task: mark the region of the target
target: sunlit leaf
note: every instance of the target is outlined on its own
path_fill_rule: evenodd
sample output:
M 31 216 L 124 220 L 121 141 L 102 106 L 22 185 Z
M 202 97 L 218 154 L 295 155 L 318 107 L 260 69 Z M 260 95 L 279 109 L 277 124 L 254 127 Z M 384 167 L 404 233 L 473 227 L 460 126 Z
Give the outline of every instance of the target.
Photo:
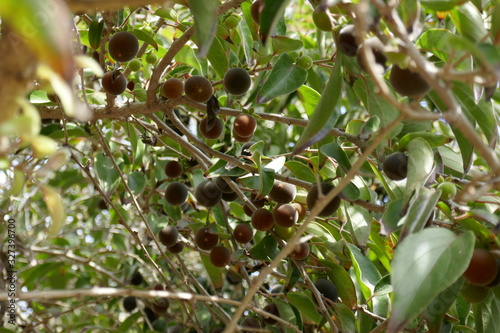
M 43 197 L 49 211 L 51 219 L 50 225 L 48 229 L 48 236 L 53 237 L 57 235 L 61 229 L 66 218 L 65 207 L 61 197 L 60 193 L 53 188 L 47 185 L 43 185 L 39 187 L 42 192 Z
M 198 54 L 199 58 L 204 58 L 207 54 L 213 41 L 217 26 L 217 10 L 219 2 L 218 0 L 206 0 L 202 1 L 196 0 L 188 0 L 189 7 L 194 18 L 195 31 L 197 36 Z

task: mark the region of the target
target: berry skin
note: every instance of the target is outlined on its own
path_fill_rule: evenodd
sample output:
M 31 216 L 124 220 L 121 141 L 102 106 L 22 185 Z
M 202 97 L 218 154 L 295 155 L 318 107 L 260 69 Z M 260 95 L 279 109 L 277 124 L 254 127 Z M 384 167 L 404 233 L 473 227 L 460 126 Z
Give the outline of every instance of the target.
M 257 123 L 254 117 L 250 115 L 246 114 L 239 114 L 241 115 L 237 116 L 233 124 L 233 133 L 234 133 L 241 137 L 245 138 L 249 137 L 253 135 L 257 127 Z
M 238 96 L 245 94 L 251 86 L 251 80 L 250 76 L 247 71 L 242 68 L 231 68 L 226 72 L 224 76 L 223 81 L 224 86 L 229 93 Z
M 229 30 L 234 29 L 239 23 L 239 17 L 236 15 L 230 15 L 225 19 L 223 23 L 225 27 Z
M 202 76 L 194 75 L 196 76 L 192 76 L 185 81 L 184 88 L 185 94 L 191 99 L 196 102 L 205 103 L 212 97 L 213 93 L 213 88 L 209 80 Z
M 243 328 L 261 329 L 262 327 L 260 321 L 255 318 L 251 317 L 247 317 L 241 322 L 240 326 Z M 242 330 L 243 333 L 250 333 L 255 331 L 248 331 Z
M 179 182 L 171 182 L 167 187 L 165 191 L 165 198 L 168 203 L 175 206 L 178 206 L 186 202 L 188 195 L 188 191 L 185 185 Z
M 290 204 L 284 204 L 277 206 L 273 209 L 273 217 L 276 224 L 280 226 L 285 228 L 292 227 L 297 221 L 299 216 L 297 210 Z
M 146 56 L 145 61 L 146 59 L 146 63 L 151 64 L 155 64 L 158 59 L 157 55 L 153 53 L 148 53 Z
M 123 74 L 119 72 L 109 71 L 102 78 L 102 86 L 106 93 L 116 96 L 122 94 L 125 90 L 127 86 L 127 80 Z
M 208 117 L 204 117 L 206 118 L 203 118 L 199 125 L 199 130 L 202 135 L 207 139 L 216 139 L 220 137 L 224 130 L 224 126 L 223 122 L 219 118 L 215 118 L 215 123 L 213 127 L 209 130 L 207 130 Z
M 450 182 L 441 182 L 436 188 L 442 191 L 440 198 L 440 199 L 444 201 L 449 200 L 455 197 L 457 190 L 455 184 L 454 184 Z
M 415 97 L 426 94 L 430 90 L 430 86 L 424 78 L 418 73 L 414 72 L 409 69 L 402 69 L 396 65 L 393 65 L 390 73 L 389 80 L 391 84 L 395 91 L 401 95 L 409 97 Z
M 183 95 L 184 91 L 184 84 L 180 79 L 174 78 L 170 78 L 162 84 L 162 94 L 166 97 L 171 100 L 175 100 L 179 98 Z
M 331 215 L 335 213 L 339 207 L 341 202 L 340 197 L 336 196 L 328 203 L 318 215 L 318 216 L 322 217 L 326 217 Z M 318 200 L 319 196 L 318 187 L 315 183 L 308 193 L 306 200 L 309 210 L 312 210 Z M 320 183 L 322 195 L 327 195 L 334 187 L 332 184 L 326 183 Z
M 207 207 L 212 207 L 216 205 L 220 202 L 222 194 L 215 183 L 210 180 L 206 180 L 199 184 L 194 193 L 196 199 L 200 205 Z
M 233 236 L 235 240 L 239 243 L 243 244 L 247 243 L 251 241 L 253 237 L 253 230 L 248 224 L 242 223 L 236 226 L 233 231 Z
M 383 163 L 383 170 L 386 175 L 391 179 L 397 181 L 406 178 L 408 170 L 407 171 L 408 161 L 408 156 L 401 152 L 396 152 L 386 157 Z
M 314 284 L 317 289 L 323 296 L 324 297 L 332 301 L 333 302 L 337 302 L 338 298 L 338 294 L 337 290 L 335 286 L 331 281 L 327 279 L 322 278 L 317 280 Z
M 273 200 L 278 203 L 288 203 L 294 200 L 296 195 L 296 189 L 295 185 L 279 181 L 275 181 L 275 182 L 269 194 L 269 197 Z
M 233 192 L 229 193 L 222 193 L 222 200 L 226 201 L 227 202 L 231 202 L 237 200 L 239 197 L 237 193 L 236 192 Z
M 298 66 L 307 70 L 311 68 L 313 64 L 313 61 L 311 57 L 307 55 L 306 55 L 299 57 L 296 61 L 297 66 Z
M 253 212 L 253 213 L 251 217 L 251 223 L 254 228 L 259 231 L 267 231 L 271 229 L 273 227 L 274 223 L 273 214 L 268 210 L 264 208 L 260 208 Z
M 179 234 L 176 228 L 171 226 L 165 226 L 159 233 L 158 237 L 160 242 L 167 247 L 169 247 L 173 246 L 178 242 Z
M 330 18 L 326 8 L 325 8 L 321 6 L 317 6 L 314 10 L 312 17 L 314 23 L 316 27 L 320 30 L 328 32 L 332 31 L 333 27 L 333 24 Z
M 184 244 L 183 242 L 179 242 L 173 245 L 174 246 L 167 247 L 167 251 L 174 254 L 177 254 L 182 252 L 184 248 Z
M 135 286 L 137 286 L 141 285 L 143 281 L 143 277 L 141 273 L 139 271 L 135 271 L 132 276 L 130 280 L 130 283 Z
M 165 166 L 165 172 L 168 178 L 176 178 L 181 176 L 183 172 L 183 170 L 182 166 L 178 161 L 172 160 L 173 161 L 169 161 Z
M 485 286 L 489 284 L 494 281 L 498 273 L 499 267 L 494 255 L 486 249 L 476 248 L 473 253 L 471 260 L 468 267 L 463 275 L 470 283 L 479 286 Z
M 372 52 L 376 65 L 374 69 L 374 73 L 378 75 L 382 75 L 387 69 L 387 58 L 383 52 L 384 46 L 382 42 L 376 37 L 374 37 L 366 40 L 361 44 L 357 51 L 356 55 L 358 64 L 363 71 L 367 72 L 367 61 L 365 58 L 363 51 L 366 48 L 368 52 Z
M 347 56 L 351 57 L 355 56 L 357 52 L 358 46 L 357 40 L 355 34 L 355 26 L 351 24 L 343 27 L 340 31 L 338 37 L 338 42 L 337 46 L 340 51 Z
M 216 246 L 219 240 L 219 239 L 218 235 L 209 232 L 207 227 L 202 227 L 196 232 L 195 237 L 195 242 L 197 246 L 203 250 L 210 250 Z
M 308 243 L 306 242 L 302 243 L 301 243 L 295 246 L 294 250 L 290 253 L 290 257 L 296 260 L 301 260 L 306 259 L 310 252 L 310 247 Z
M 138 59 L 132 59 L 128 64 L 128 66 L 127 66 L 130 70 L 135 72 L 140 70 L 141 66 L 141 61 Z
M 227 265 L 229 263 L 231 255 L 231 251 L 226 247 L 222 246 L 216 246 L 211 250 L 210 255 L 210 260 L 212 264 L 216 267 L 223 267 Z
M 245 143 L 251 141 L 253 137 L 253 134 L 247 137 L 243 137 L 239 135 L 233 131 L 232 133 L 233 137 L 234 138 L 236 142 Z
M 269 313 L 275 316 L 279 317 L 279 312 L 278 308 L 274 303 L 270 303 L 263 308 L 264 311 Z M 274 325 L 278 323 L 278 321 L 272 318 L 263 316 L 265 317 L 263 317 L 264 322 L 268 325 Z
M 133 296 L 128 296 L 123 299 L 123 305 L 124 309 L 128 312 L 132 312 L 137 306 L 136 298 Z
M 125 31 L 120 32 L 116 33 L 110 38 L 108 47 L 110 55 L 115 60 L 119 62 L 127 62 L 132 60 L 137 54 L 139 47 L 139 43 L 137 38 L 132 33 Z
M 276 224 L 274 227 L 274 232 L 284 240 L 287 240 L 291 238 L 294 234 L 296 229 L 293 227 L 285 228 L 280 226 Z
M 220 191 L 223 193 L 232 193 L 234 192 L 227 182 L 221 177 L 218 177 L 215 179 L 215 183 Z

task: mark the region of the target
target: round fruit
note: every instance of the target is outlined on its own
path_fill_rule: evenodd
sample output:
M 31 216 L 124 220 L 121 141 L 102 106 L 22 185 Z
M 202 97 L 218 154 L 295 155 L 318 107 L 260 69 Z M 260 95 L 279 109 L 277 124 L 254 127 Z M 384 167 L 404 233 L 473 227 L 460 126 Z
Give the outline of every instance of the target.
M 144 310 L 144 312 L 146 315 L 150 323 L 154 322 L 158 317 L 158 316 L 153 310 L 148 307 L 147 306 Z
M 250 225 L 243 223 L 241 223 L 236 226 L 233 231 L 233 236 L 235 240 L 239 243 L 243 244 L 247 243 L 251 241 L 253 237 L 253 230 L 250 226 Z
M 102 78 L 102 86 L 106 93 L 116 96 L 122 94 L 125 90 L 127 86 L 127 80 L 123 74 L 117 71 L 108 71 Z
M 294 227 L 287 227 L 289 228 L 282 227 L 278 225 L 275 225 L 274 228 L 275 233 L 279 236 L 284 240 L 288 240 L 295 234 L 296 228 Z
M 223 79 L 223 83 L 226 90 L 231 94 L 239 96 L 245 94 L 249 89 L 251 84 L 251 80 L 250 76 L 246 70 L 242 68 L 230 68 L 225 74 Z
M 139 43 L 137 38 L 132 33 L 125 31 L 120 32 L 116 33 L 110 38 L 108 47 L 111 57 L 115 60 L 119 62 L 127 62 L 132 60 L 136 56 L 139 49 Z
M 157 55 L 153 53 L 149 53 L 147 54 L 145 59 L 146 63 L 151 64 L 155 64 L 158 59 Z
M 298 218 L 297 223 L 301 222 L 304 219 L 306 215 L 306 210 L 304 206 L 302 204 L 298 203 L 292 203 L 291 205 L 297 210 L 298 214 Z
M 497 266 L 499 267 L 498 272 L 496 276 L 493 281 L 486 286 L 486 287 L 491 288 L 495 287 L 500 285 L 500 258 L 496 258 Z
M 332 301 L 333 302 L 337 302 L 338 298 L 338 294 L 337 290 L 335 286 L 330 280 L 322 278 L 319 278 L 314 284 L 316 288 L 319 292 L 321 294 L 326 298 Z
M 167 187 L 165 191 L 165 197 L 167 202 L 172 205 L 177 206 L 178 206 L 186 202 L 188 196 L 188 192 L 187 187 L 183 184 L 179 182 L 171 182 Z
M 169 300 L 166 298 L 160 298 L 153 302 L 152 307 L 153 311 L 158 314 L 161 314 L 166 312 L 169 306 Z
M 231 253 L 229 249 L 227 247 L 221 246 L 216 246 L 211 250 L 210 255 L 210 262 L 216 267 L 222 267 L 226 266 L 229 262 L 231 257 Z
M 244 318 L 240 325 L 241 327 L 241 328 L 260 329 L 262 328 L 260 322 L 260 321 L 255 318 L 251 317 L 247 317 L 245 318 Z M 254 331 L 246 331 L 242 330 L 243 333 L 249 333 Z
M 263 0 L 257 0 L 253 2 L 251 6 L 251 15 L 255 23 L 260 24 L 260 16 L 263 10 L 264 4 Z
M 430 86 L 424 78 L 418 73 L 414 72 L 409 69 L 402 69 L 396 65 L 393 65 L 389 78 L 390 83 L 396 92 L 404 96 L 413 97 L 420 96 L 426 94 L 430 90 Z
M 128 296 L 123 299 L 123 306 L 126 311 L 131 312 L 137 307 L 137 305 L 136 298 L 133 296 Z
M 202 76 L 194 75 L 196 76 L 192 76 L 186 80 L 184 87 L 185 94 L 191 99 L 196 102 L 203 103 L 207 102 L 213 94 L 213 88 L 209 80 Z
M 451 182 L 445 182 L 447 181 L 440 183 L 437 187 L 437 189 L 442 190 L 441 194 L 440 199 L 444 201 L 449 200 L 455 197 L 457 190 L 455 185 Z
M 252 156 L 252 152 L 250 151 L 250 147 L 254 144 L 256 143 L 252 141 L 247 141 L 241 148 L 241 155 L 244 156 Z
M 270 303 L 263 308 L 264 311 L 269 313 L 277 317 L 279 317 L 279 312 L 278 308 L 274 303 Z M 272 318 L 264 316 L 263 319 L 266 324 L 270 325 L 274 325 L 278 323 L 278 321 Z
M 183 95 L 184 91 L 184 84 L 180 79 L 174 78 L 170 78 L 162 84 L 162 94 L 169 99 L 174 100 L 179 98 Z
M 273 210 L 273 217 L 276 224 L 284 228 L 291 227 L 297 222 L 298 218 L 298 213 L 294 206 L 290 204 L 281 204 L 283 205 L 276 206 Z
M 247 137 L 243 137 L 239 135 L 233 131 L 232 133 L 233 137 L 234 138 L 236 142 L 244 143 L 248 142 L 253 138 L 253 134 Z
M 241 115 L 237 116 L 233 124 L 233 133 L 237 134 L 238 136 L 243 137 L 245 138 L 253 135 L 257 127 L 257 123 L 254 117 L 250 115 L 246 114 L 239 114 Z
M 127 84 L 127 89 L 131 91 L 133 91 L 135 88 L 135 82 L 133 81 L 129 81 Z
M 269 194 L 269 197 L 273 200 L 278 203 L 288 203 L 294 200 L 294 199 L 296 195 L 296 189 L 295 185 L 279 181 L 275 181 L 275 182 Z
M 127 67 L 132 71 L 139 71 L 141 67 L 141 61 L 138 59 L 134 59 L 129 62 Z
M 143 281 L 143 277 L 141 273 L 139 271 L 135 271 L 131 277 L 130 282 L 133 285 L 137 286 L 141 285 Z
M 489 289 L 485 287 L 478 286 L 471 284 L 467 284 L 462 288 L 461 293 L 462 297 L 468 302 L 474 304 L 480 303 L 482 302 L 487 298 Z
M 340 31 L 338 37 L 338 48 L 341 52 L 347 56 L 353 57 L 357 54 L 358 45 L 357 40 L 355 34 L 355 26 L 351 24 L 343 27 Z
M 165 172 L 168 178 L 176 178 L 181 176 L 183 172 L 182 164 L 177 161 L 173 160 L 171 161 L 169 161 L 165 166 Z
M 230 30 L 235 28 L 239 23 L 239 17 L 236 15 L 230 15 L 225 19 L 223 23 L 226 28 Z
M 179 234 L 176 228 L 171 226 L 165 226 L 159 233 L 159 240 L 164 246 L 169 247 L 173 246 L 177 243 L 179 238 Z
M 336 196 L 328 203 L 318 215 L 318 216 L 325 217 L 329 216 L 335 213 L 339 207 L 341 202 L 340 197 Z M 308 192 L 306 200 L 309 210 L 312 210 L 319 198 L 319 193 L 317 184 L 314 184 L 312 188 Z M 322 195 L 327 195 L 334 187 L 334 185 L 327 183 L 320 183 Z
M 301 260 L 306 259 L 310 252 L 310 247 L 308 243 L 306 242 L 302 243 L 301 243 L 295 246 L 294 250 L 290 253 L 290 257 L 296 260 Z
M 264 208 L 260 208 L 253 212 L 253 213 L 251 217 L 251 223 L 254 228 L 259 231 L 265 231 L 270 230 L 273 226 L 274 225 L 273 214 L 268 210 Z
M 234 192 L 227 182 L 221 177 L 217 177 L 215 180 L 215 183 L 220 191 L 223 193 L 232 193 Z
M 205 138 L 210 139 L 216 139 L 220 137 L 223 132 L 224 128 L 224 126 L 223 122 L 219 118 L 215 118 L 215 122 L 213 126 L 210 130 L 207 129 L 208 119 L 208 117 L 204 117 L 206 118 L 203 118 L 199 125 L 199 130 L 200 132 Z
M 222 193 L 222 200 L 229 202 L 230 202 L 234 201 L 238 199 L 238 194 L 236 192 L 232 192 L 230 193 Z
M 194 193 L 196 199 L 200 205 L 207 207 L 212 207 L 216 205 L 220 202 L 222 194 L 215 183 L 210 180 L 206 180 L 199 184 Z
M 396 181 L 401 180 L 407 177 L 408 157 L 407 155 L 401 152 L 395 152 L 395 153 L 388 155 L 385 159 L 383 163 L 383 170 L 387 177 L 391 179 Z
M 311 57 L 307 55 L 306 55 L 299 57 L 296 61 L 297 66 L 298 66 L 307 70 L 311 68 L 313 64 L 313 61 Z
M 363 71 L 367 72 L 368 64 L 363 52 L 365 49 L 369 52 L 372 52 L 376 65 L 374 69 L 373 67 L 373 72 L 378 75 L 382 75 L 387 69 L 387 58 L 383 52 L 384 46 L 382 42 L 376 37 L 374 37 L 364 41 L 360 46 L 357 51 L 356 55 L 358 64 Z
M 491 283 L 496 277 L 498 273 L 499 267 L 494 255 L 486 249 L 476 248 L 473 253 L 471 260 L 468 267 L 462 276 L 471 283 L 480 286 L 485 286 Z
M 177 254 L 182 252 L 184 248 L 184 244 L 183 242 L 179 242 L 170 247 L 167 247 L 167 251 L 171 252 L 169 253 Z
M 226 279 L 230 284 L 235 285 L 241 284 L 241 283 L 243 279 L 241 275 L 234 270 L 233 269 L 229 269 L 226 274 Z
M 326 32 L 332 31 L 333 27 L 333 24 L 328 13 L 327 8 L 326 8 L 322 6 L 317 6 L 314 10 L 312 17 L 314 23 L 318 29 L 324 31 L 328 31 Z
M 202 227 L 196 232 L 195 237 L 195 242 L 197 246 L 203 250 L 210 250 L 214 248 L 217 244 L 219 240 L 219 236 L 215 234 L 210 233 L 208 229 L 208 227 Z

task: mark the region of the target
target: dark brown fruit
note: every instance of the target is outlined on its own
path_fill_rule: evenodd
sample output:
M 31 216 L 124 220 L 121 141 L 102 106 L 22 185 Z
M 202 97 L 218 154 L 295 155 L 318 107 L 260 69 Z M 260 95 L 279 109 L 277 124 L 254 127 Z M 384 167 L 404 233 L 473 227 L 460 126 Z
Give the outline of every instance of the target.
M 461 293 L 462 297 L 468 302 L 474 304 L 480 303 L 484 301 L 487 297 L 488 295 L 489 289 L 485 287 L 479 286 L 472 284 L 467 284 L 462 288 Z
M 202 76 L 195 75 L 187 79 L 184 85 L 184 90 L 186 95 L 191 99 L 196 102 L 203 103 L 207 102 L 213 94 L 213 88 L 209 80 Z
M 227 201 L 225 202 L 230 202 L 234 201 L 238 199 L 238 194 L 236 192 L 233 192 L 229 193 L 222 193 L 222 200 Z
M 382 42 L 376 37 L 374 37 L 364 41 L 360 46 L 357 51 L 356 55 L 358 64 L 363 71 L 368 72 L 367 69 L 368 68 L 366 59 L 363 52 L 366 48 L 367 51 L 372 53 L 375 61 L 375 68 L 373 68 L 373 72 L 378 75 L 382 75 L 387 69 L 387 58 L 383 52 L 384 46 Z
M 253 237 L 253 230 L 251 226 L 250 228 L 250 225 L 243 223 L 237 225 L 234 229 L 233 234 L 235 240 L 239 243 L 243 244 L 247 243 L 251 241 Z
M 426 94 L 430 90 L 430 86 L 427 82 L 419 73 L 413 72 L 408 69 L 402 69 L 396 65 L 393 65 L 390 73 L 389 80 L 392 86 L 396 92 L 404 96 L 415 97 Z
M 354 57 L 356 54 L 358 47 L 358 45 L 355 34 L 355 26 L 351 24 L 343 27 L 340 31 L 338 37 L 338 43 L 337 47 L 341 52 L 347 56 Z
M 131 312 L 137 307 L 137 305 L 136 298 L 133 296 L 128 296 L 123 299 L 123 306 L 126 311 Z
M 168 310 L 169 304 L 169 302 L 167 298 L 159 298 L 159 299 L 152 303 L 152 309 L 155 313 L 160 314 L 164 313 Z
M 248 142 L 253 139 L 253 134 L 247 137 L 243 137 L 239 135 L 233 131 L 232 133 L 233 137 L 234 138 L 236 142 L 244 143 Z
M 144 310 L 144 312 L 146 315 L 150 323 L 154 322 L 158 317 L 158 316 L 153 310 L 148 307 L 147 306 Z
M 340 197 L 336 196 L 328 203 L 318 215 L 318 216 L 325 217 L 329 216 L 335 213 L 339 207 L 341 202 Z M 315 183 L 308 193 L 306 200 L 309 210 L 312 210 L 314 206 L 318 200 L 319 196 L 318 187 Z M 322 195 L 327 195 L 334 187 L 334 185 L 327 183 L 320 183 Z
M 106 201 L 104 199 L 100 199 L 98 203 L 98 205 L 99 209 L 104 210 L 108 209 L 108 205 Z
M 130 282 L 133 285 L 137 286 L 141 285 L 143 281 L 143 277 L 141 273 L 139 271 L 135 271 L 131 277 Z
M 173 246 L 177 243 L 179 238 L 179 234 L 176 228 L 171 226 L 165 226 L 159 233 L 159 237 L 158 235 L 159 240 L 164 246 L 168 247 Z
M 178 206 L 186 202 L 188 195 L 188 191 L 185 185 L 179 182 L 171 182 L 167 187 L 165 191 L 165 197 L 167 202 L 172 205 L 177 206 Z
M 467 269 L 463 275 L 469 282 L 475 285 L 481 286 L 485 286 L 491 283 L 496 277 L 498 273 L 499 268 L 495 257 L 492 253 L 485 249 L 478 248 L 474 250 L 471 260 Z
M 485 287 L 491 288 L 496 287 L 500 285 L 500 258 L 496 258 L 497 266 L 499 267 L 498 272 L 494 280 Z
M 295 246 L 294 250 L 290 253 L 290 257 L 296 260 L 301 260 L 306 259 L 310 252 L 310 247 L 308 243 L 306 242 L 302 243 L 301 243 Z
M 171 161 L 169 161 L 165 166 L 165 172 L 168 178 L 176 178 L 181 176 L 183 172 L 182 164 L 177 161 L 173 160 Z
M 221 246 L 216 246 L 211 250 L 210 255 L 210 262 L 216 267 L 222 267 L 226 266 L 229 262 L 231 257 L 231 252 L 227 247 Z
M 301 222 L 305 218 L 306 214 L 306 209 L 302 204 L 298 203 L 292 203 L 291 205 L 297 210 L 298 214 L 298 218 L 297 223 Z
M 244 156 L 252 156 L 252 152 L 250 151 L 250 147 L 254 144 L 256 143 L 252 141 L 249 141 L 243 145 L 241 149 L 241 155 Z
M 388 155 L 385 159 L 383 163 L 383 170 L 387 177 L 391 179 L 396 181 L 401 180 L 407 177 L 408 157 L 407 155 L 401 152 L 395 152 L 395 153 Z
M 179 98 L 183 95 L 184 91 L 184 83 L 180 80 L 176 78 L 170 78 L 162 84 L 162 94 L 169 99 L 174 100 Z
M 226 279 L 230 284 L 235 285 L 241 284 L 241 283 L 243 279 L 241 275 L 234 270 L 233 269 L 229 269 L 226 274 Z
M 252 226 L 257 230 L 260 231 L 265 231 L 269 230 L 273 227 L 274 223 L 273 214 L 268 210 L 264 208 L 259 208 L 252 214 L 251 219 Z
M 135 82 L 133 81 L 129 81 L 127 84 L 127 89 L 131 91 L 133 91 L 135 88 Z
M 219 239 L 218 235 L 209 232 L 207 227 L 203 227 L 199 229 L 195 235 L 195 242 L 198 247 L 203 250 L 210 250 L 214 248 L 217 244 L 219 240 Z
M 194 193 L 196 199 L 200 205 L 207 207 L 212 207 L 216 205 L 220 202 L 222 195 L 221 191 L 219 190 L 217 186 L 214 182 L 210 180 L 206 180 L 199 184 Z
M 215 118 L 215 123 L 213 127 L 209 130 L 207 128 L 208 121 L 208 117 L 204 117 L 206 118 L 203 118 L 199 125 L 199 130 L 200 132 L 203 136 L 204 137 L 208 139 L 216 139 L 220 137 L 223 132 L 224 128 L 224 126 L 223 122 L 219 118 Z
M 277 317 L 279 317 L 279 312 L 278 308 L 274 303 L 270 303 L 263 308 L 263 310 Z M 263 316 L 263 318 L 264 322 L 268 325 L 274 325 L 278 323 L 278 321 L 272 318 Z
M 337 290 L 335 286 L 330 280 L 322 278 L 319 278 L 314 284 L 317 289 L 321 295 L 326 298 L 332 301 L 333 302 L 337 302 L 338 298 L 338 294 Z
M 251 6 L 251 15 L 255 23 L 260 24 L 260 16 L 263 10 L 264 4 L 262 0 L 257 0 L 253 2 Z
M 125 31 L 120 32 L 116 33 L 110 38 L 108 47 L 111 57 L 115 60 L 119 62 L 127 62 L 133 59 L 137 54 L 139 47 L 139 43 L 137 38 L 132 33 Z
M 254 117 L 248 114 L 240 114 L 235 120 L 233 124 L 233 133 L 243 138 L 247 138 L 248 137 L 253 136 L 254 133 L 257 127 L 257 123 Z
M 288 203 L 294 200 L 294 199 L 296 195 L 296 189 L 295 185 L 279 181 L 275 181 L 274 185 L 269 194 L 269 197 L 273 200 L 278 203 Z
M 298 220 L 299 215 L 295 207 L 290 204 L 281 204 L 283 205 L 276 206 L 273 210 L 273 217 L 276 224 L 282 227 L 288 228 L 294 225 Z
M 239 96 L 245 94 L 249 89 L 251 84 L 251 80 L 250 76 L 246 70 L 242 68 L 230 68 L 225 74 L 223 79 L 223 83 L 226 90 L 231 94 Z
M 240 325 L 243 328 L 257 329 L 261 329 L 262 327 L 260 321 L 255 318 L 251 317 L 248 317 L 244 318 Z M 248 331 L 242 330 L 243 333 L 250 333 L 255 331 Z
M 217 177 L 215 180 L 215 183 L 220 191 L 223 193 L 232 193 L 234 192 L 227 182 L 221 177 Z
M 184 248 L 184 244 L 183 242 L 179 242 L 174 245 L 170 247 L 167 247 L 167 251 L 174 254 L 177 254 L 182 252 Z
M 106 93 L 116 96 L 122 94 L 126 90 L 127 84 L 127 80 L 123 74 L 119 72 L 109 71 L 102 78 L 102 86 Z

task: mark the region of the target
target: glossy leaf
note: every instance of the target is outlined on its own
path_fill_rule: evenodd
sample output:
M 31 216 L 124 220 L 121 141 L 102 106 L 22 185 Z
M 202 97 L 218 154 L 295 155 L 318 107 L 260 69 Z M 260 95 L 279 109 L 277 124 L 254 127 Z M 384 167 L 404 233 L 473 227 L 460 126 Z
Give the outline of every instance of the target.
M 424 228 L 432 213 L 436 205 L 439 200 L 441 194 L 440 190 L 436 191 L 425 188 L 421 188 L 418 193 L 418 195 L 411 203 L 408 212 L 405 217 L 405 222 L 402 230 L 400 235 L 400 239 L 412 233 L 418 232 Z
M 269 36 L 273 33 L 273 29 L 275 28 L 278 21 L 283 14 L 290 0 L 263 0 L 264 6 L 262 12 L 260 16 L 260 30 L 262 38 L 263 43 L 265 44 Z
M 335 305 L 334 303 L 335 310 L 340 321 L 342 332 L 356 332 L 355 317 L 354 313 L 352 310 L 342 303 L 336 303 Z
M 467 0 L 420 0 L 421 5 L 426 9 L 430 10 L 439 11 L 448 11 L 463 3 L 469 1 Z
M 277 243 L 275 239 L 271 235 L 267 235 L 260 242 L 250 249 L 250 254 L 254 259 L 259 260 L 272 261 L 278 252 Z
M 357 303 L 357 299 L 355 287 L 353 282 L 349 274 L 345 269 L 345 268 L 331 261 L 322 259 L 320 261 L 321 265 L 328 268 L 327 274 L 330 279 L 336 287 L 340 298 L 342 299 L 342 303 L 351 308 L 355 307 Z
M 303 104 L 306 112 L 307 116 L 310 117 L 313 115 L 314 111 L 320 100 L 321 96 L 317 91 L 310 87 L 306 85 L 302 85 L 297 91 L 299 98 Z
M 362 207 L 355 205 L 347 205 L 346 210 L 347 219 L 348 223 L 347 228 L 351 230 L 351 235 L 353 239 L 353 243 L 359 246 L 365 247 L 369 238 L 371 222 L 372 222 L 372 215 L 369 211 Z
M 406 197 L 405 202 L 407 202 L 414 191 L 422 188 L 430 175 L 434 167 L 434 154 L 427 141 L 421 138 L 414 138 L 408 145 L 408 173 L 406 187 Z
M 154 47 L 156 50 L 157 52 L 159 48 L 157 43 L 154 39 L 150 34 L 143 30 L 138 29 L 134 29 L 132 32 L 138 39 L 147 43 Z
M 323 318 L 320 314 L 316 309 L 316 307 L 311 299 L 302 293 L 294 292 L 292 293 L 286 293 L 286 297 L 290 302 L 294 306 L 310 320 L 316 323 L 320 323 Z
M 471 41 L 476 43 L 482 41 L 489 41 L 490 38 L 484 39 L 490 35 L 484 26 L 484 21 L 478 9 L 470 2 L 467 2 L 462 5 L 453 9 L 449 14 L 452 21 L 459 32 L 467 39 Z
M 189 7 L 194 18 L 194 23 L 198 49 L 198 56 L 203 59 L 207 54 L 210 48 L 214 38 L 217 27 L 217 21 L 218 17 L 217 12 L 219 1 L 217 0 L 207 0 L 203 1 L 195 0 L 187 0 Z
M 406 324 L 423 311 L 441 292 L 455 283 L 467 268 L 474 248 L 475 238 L 472 232 L 466 232 L 459 236 L 447 229 L 441 228 L 428 228 L 409 236 L 396 248 L 393 263 L 392 284 L 394 289 L 393 306 L 388 328 L 388 332 L 399 332 Z
M 284 36 L 271 36 L 271 45 L 274 51 L 274 54 L 279 54 L 291 52 L 299 50 L 303 47 L 304 43 L 300 40 L 294 39 Z
M 92 21 L 89 26 L 89 33 L 88 37 L 90 46 L 92 49 L 97 50 L 100 46 L 104 25 L 104 21 L 102 18 L 98 19 L 96 16 Z
M 331 144 L 327 144 L 320 147 L 320 152 L 325 155 L 334 159 L 343 167 L 346 172 L 351 168 L 351 164 L 347 155 L 345 151 L 336 143 L 329 143 Z
M 306 164 L 296 161 L 289 161 L 285 163 L 285 166 L 298 178 L 312 183 L 316 182 L 316 178 L 314 173 L 313 172 Z
M 223 78 L 225 73 L 228 69 L 228 58 L 225 51 L 223 46 L 220 37 L 216 36 L 213 41 L 210 47 L 206 56 L 209 61 L 213 67 L 219 78 Z M 192 39 L 197 43 L 199 42 L 196 35 Z

